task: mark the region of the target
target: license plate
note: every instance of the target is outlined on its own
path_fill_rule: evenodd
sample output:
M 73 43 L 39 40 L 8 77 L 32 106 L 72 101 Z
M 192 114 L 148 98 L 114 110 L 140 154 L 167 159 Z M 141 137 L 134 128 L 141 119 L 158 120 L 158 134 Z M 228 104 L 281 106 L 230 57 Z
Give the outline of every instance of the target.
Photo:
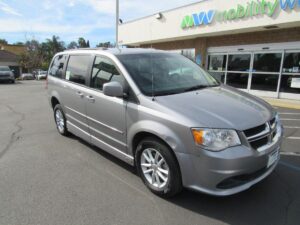
M 278 158 L 279 154 L 279 152 L 277 149 L 276 151 L 272 153 L 268 156 L 268 160 L 267 167 L 268 168 L 274 164 Z

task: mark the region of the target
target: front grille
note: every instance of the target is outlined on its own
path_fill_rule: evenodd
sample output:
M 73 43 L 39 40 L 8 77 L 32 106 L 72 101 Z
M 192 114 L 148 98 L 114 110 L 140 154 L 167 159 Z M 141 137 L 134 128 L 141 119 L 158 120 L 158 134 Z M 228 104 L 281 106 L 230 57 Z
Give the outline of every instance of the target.
M 269 140 L 268 141 L 268 137 L 266 137 L 250 142 L 251 147 L 255 149 L 257 149 L 265 145 L 267 145 Z
M 248 137 L 252 136 L 261 132 L 264 130 L 266 125 L 264 124 L 262 125 L 261 125 L 257 127 L 252 128 L 244 131 L 244 134 Z
M 0 79 L 1 78 L 9 78 L 11 76 L 9 75 L 1 75 Z
M 253 128 L 248 129 L 243 131 L 249 143 L 252 148 L 258 150 L 262 147 L 266 145 L 271 142 L 276 135 L 276 127 L 277 125 L 275 117 L 266 123 Z

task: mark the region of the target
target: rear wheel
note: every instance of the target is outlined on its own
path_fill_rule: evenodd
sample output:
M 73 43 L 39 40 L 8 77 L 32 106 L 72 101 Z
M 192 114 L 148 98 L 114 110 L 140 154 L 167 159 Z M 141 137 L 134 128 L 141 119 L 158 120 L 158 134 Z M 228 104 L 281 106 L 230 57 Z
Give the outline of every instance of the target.
M 60 104 L 56 104 L 54 108 L 54 117 L 57 129 L 60 134 L 64 136 L 67 136 L 69 133 L 67 129 L 66 120 L 65 115 Z
M 175 195 L 182 190 L 182 185 L 181 176 L 178 164 L 174 156 L 171 152 L 172 151 L 168 146 L 158 139 L 150 137 L 152 138 L 147 138 L 141 141 L 138 146 L 136 152 L 136 161 L 137 169 L 141 178 L 147 187 L 154 193 L 162 197 L 170 197 Z

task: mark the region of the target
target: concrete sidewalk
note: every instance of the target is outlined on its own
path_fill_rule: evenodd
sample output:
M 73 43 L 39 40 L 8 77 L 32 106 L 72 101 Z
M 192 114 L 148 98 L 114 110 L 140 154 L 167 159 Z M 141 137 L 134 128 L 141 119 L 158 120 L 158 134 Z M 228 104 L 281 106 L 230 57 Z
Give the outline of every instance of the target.
M 269 103 L 273 106 L 281 107 L 286 108 L 295 109 L 299 109 L 300 111 L 300 101 L 298 100 L 279 99 L 272 98 L 268 98 L 262 97 L 262 99 L 263 99 Z

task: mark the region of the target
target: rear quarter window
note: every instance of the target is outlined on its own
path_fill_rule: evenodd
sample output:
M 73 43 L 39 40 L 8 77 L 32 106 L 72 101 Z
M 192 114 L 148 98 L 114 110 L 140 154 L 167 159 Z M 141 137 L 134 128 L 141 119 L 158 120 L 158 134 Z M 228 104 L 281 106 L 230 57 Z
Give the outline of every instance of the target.
M 59 55 L 55 57 L 53 61 L 49 71 L 49 75 L 55 77 L 59 78 L 63 78 L 64 74 L 63 73 L 64 66 L 67 58 L 67 55 Z

